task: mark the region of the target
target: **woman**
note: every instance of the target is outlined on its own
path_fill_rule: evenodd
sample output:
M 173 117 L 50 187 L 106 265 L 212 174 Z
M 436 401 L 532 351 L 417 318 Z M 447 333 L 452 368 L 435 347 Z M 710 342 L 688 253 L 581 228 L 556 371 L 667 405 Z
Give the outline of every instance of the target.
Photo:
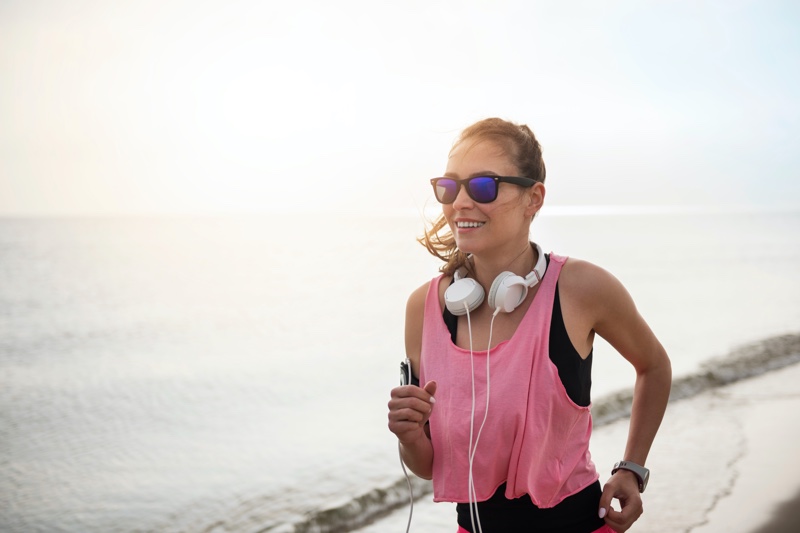
M 443 260 L 442 274 L 413 292 L 407 302 L 405 347 L 413 372 L 425 386 L 405 385 L 392 390 L 389 406 L 389 429 L 398 437 L 403 461 L 417 476 L 433 480 L 434 501 L 456 501 L 459 532 L 555 531 L 560 532 L 626 531 L 642 513 L 641 497 L 650 473 L 643 466 L 667 405 L 672 371 L 666 352 L 639 313 L 626 289 L 611 274 L 588 262 L 547 254 L 529 240 L 530 226 L 545 198 L 545 171 L 540 145 L 528 127 L 497 119 L 485 119 L 464 130 L 450 152 L 444 177 L 431 180 L 443 213 L 420 241 L 430 252 Z M 591 422 L 589 398 L 592 345 L 596 333 L 608 341 L 637 370 L 629 433 L 621 463 L 607 466 L 613 473 L 602 488 L 588 451 Z M 620 501 L 621 512 L 611 507 L 613 497 Z

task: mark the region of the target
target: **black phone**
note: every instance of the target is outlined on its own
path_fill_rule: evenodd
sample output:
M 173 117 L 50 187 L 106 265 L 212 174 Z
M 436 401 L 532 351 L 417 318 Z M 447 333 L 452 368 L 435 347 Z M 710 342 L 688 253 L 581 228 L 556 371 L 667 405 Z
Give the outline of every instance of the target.
M 400 382 L 401 386 L 411 384 L 412 380 L 412 373 L 410 360 L 407 358 L 402 362 L 400 364 L 401 377 Z

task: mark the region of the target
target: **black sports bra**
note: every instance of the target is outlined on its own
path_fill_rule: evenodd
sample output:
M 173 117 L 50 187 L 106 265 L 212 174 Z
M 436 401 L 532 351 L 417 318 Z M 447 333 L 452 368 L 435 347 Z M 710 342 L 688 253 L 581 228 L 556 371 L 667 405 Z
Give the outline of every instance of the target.
M 569 397 L 575 404 L 586 407 L 590 405 L 592 354 L 593 350 L 584 360 L 574 347 L 568 336 L 562 315 L 559 292 L 557 283 L 553 306 L 549 338 L 549 357 L 558 370 L 560 379 Z M 445 308 L 443 315 L 443 319 L 449 330 L 453 344 L 456 340 L 458 318 Z M 549 266 L 549 254 L 546 254 L 547 265 Z
M 512 500 L 505 498 L 505 482 L 501 485 L 490 499 L 477 504 L 482 524 L 494 530 L 509 533 L 536 531 L 556 531 L 566 533 L 584 533 L 594 531 L 603 525 L 603 520 L 596 515 L 602 490 L 598 481 L 579 492 L 567 498 L 553 508 L 541 509 L 534 505 L 528 495 Z M 549 336 L 549 357 L 558 370 L 559 377 L 570 399 L 578 405 L 587 407 L 590 403 L 592 352 L 583 360 L 570 341 L 562 315 L 558 285 L 556 285 Z M 466 530 L 471 531 L 469 504 L 459 503 L 456 507 L 458 524 Z M 458 318 L 445 308 L 443 317 L 454 343 L 456 338 Z M 412 375 L 412 383 L 419 386 L 419 379 Z M 547 265 L 551 258 L 546 255 Z

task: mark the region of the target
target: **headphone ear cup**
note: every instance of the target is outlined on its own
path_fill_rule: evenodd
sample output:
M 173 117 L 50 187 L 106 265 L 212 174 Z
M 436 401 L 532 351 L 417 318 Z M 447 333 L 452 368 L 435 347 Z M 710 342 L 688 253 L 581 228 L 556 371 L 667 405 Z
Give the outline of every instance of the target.
M 446 307 L 453 315 L 457 316 L 466 315 L 468 307 L 470 312 L 476 309 L 483 301 L 485 294 L 483 287 L 472 278 L 464 278 L 458 280 L 453 283 L 446 289 L 444 298 Z
M 513 273 L 506 271 L 497 276 L 491 286 L 487 301 L 491 308 L 495 309 L 499 308 L 503 311 L 509 313 L 513 311 L 525 298 L 527 294 L 527 284 L 524 278 Z

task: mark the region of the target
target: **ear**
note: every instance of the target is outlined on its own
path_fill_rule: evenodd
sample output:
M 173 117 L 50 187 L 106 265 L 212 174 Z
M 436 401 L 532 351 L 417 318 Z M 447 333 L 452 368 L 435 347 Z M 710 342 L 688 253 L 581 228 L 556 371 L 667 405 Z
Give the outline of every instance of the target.
M 541 208 L 544 202 L 546 191 L 544 184 L 540 182 L 536 182 L 528 191 L 528 203 L 526 207 L 526 216 L 534 217 Z

